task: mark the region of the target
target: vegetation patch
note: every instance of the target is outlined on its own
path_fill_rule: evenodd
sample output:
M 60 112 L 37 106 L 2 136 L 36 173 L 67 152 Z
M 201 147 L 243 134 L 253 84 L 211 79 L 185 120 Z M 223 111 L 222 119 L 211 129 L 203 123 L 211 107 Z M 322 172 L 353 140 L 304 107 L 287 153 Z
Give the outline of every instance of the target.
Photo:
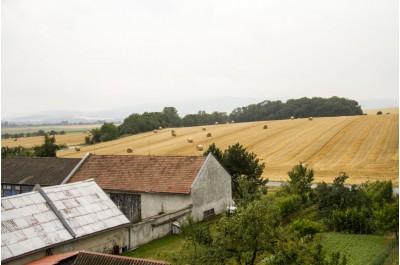
M 381 264 L 392 250 L 393 244 L 396 244 L 394 237 L 385 236 L 369 235 L 348 234 L 334 233 L 322 233 L 322 243 L 327 250 L 332 251 L 338 251 L 347 256 L 350 265 L 370 265 Z

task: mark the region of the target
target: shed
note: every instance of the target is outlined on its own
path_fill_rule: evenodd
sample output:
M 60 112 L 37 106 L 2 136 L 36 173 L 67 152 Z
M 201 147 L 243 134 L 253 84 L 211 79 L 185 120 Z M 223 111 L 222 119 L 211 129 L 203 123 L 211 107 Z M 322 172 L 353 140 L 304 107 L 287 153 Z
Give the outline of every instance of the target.
M 36 191 L 2 198 L 2 217 L 2 253 L 1 258 L 2 264 L 23 264 L 53 254 L 60 254 L 70 251 L 85 249 L 97 252 L 111 252 L 116 245 L 122 246 L 127 243 L 125 239 L 126 228 L 129 221 L 111 200 L 93 180 L 87 180 L 74 183 L 43 188 L 38 187 Z

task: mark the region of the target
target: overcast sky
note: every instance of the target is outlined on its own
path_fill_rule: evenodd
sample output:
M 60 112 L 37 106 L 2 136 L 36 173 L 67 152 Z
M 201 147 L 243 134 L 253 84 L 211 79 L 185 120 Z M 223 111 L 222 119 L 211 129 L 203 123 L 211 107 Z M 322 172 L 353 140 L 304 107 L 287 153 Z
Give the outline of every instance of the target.
M 256 100 L 338 96 L 357 100 L 386 99 L 398 100 L 399 96 L 399 5 L 397 0 L 262 0 L 258 1 L 214 0 L 189 1 L 185 0 L 108 0 L 2 0 L 1 13 L 1 101 L 2 119 L 24 115 L 58 110 L 95 111 L 152 104 L 170 105 L 177 102 L 190 102 L 194 112 L 201 109 L 203 103 L 210 99 L 221 99 L 221 109 L 230 98 L 243 99 L 241 107 L 247 105 L 249 98 Z M 161 111 L 148 109 L 142 111 Z

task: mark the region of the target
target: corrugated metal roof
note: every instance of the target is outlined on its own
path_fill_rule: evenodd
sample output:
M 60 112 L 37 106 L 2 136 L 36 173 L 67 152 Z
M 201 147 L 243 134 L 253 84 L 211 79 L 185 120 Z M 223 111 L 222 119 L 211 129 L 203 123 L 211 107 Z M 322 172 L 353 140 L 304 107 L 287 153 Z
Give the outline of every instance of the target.
M 1 200 L 2 209 L 1 222 L 2 229 L 1 246 L 1 259 L 4 260 L 38 249 L 72 239 L 72 237 L 65 228 L 61 222 L 50 208 L 43 197 L 37 191 L 3 198 Z
M 166 265 L 170 263 L 162 261 L 147 259 L 137 258 L 122 256 L 98 253 L 86 251 L 74 251 L 76 252 L 71 252 L 57 255 L 49 256 L 33 262 L 26 264 L 29 265 L 54 265 L 62 263 L 66 259 L 72 263 L 68 264 L 77 265 L 134 265 Z
M 91 181 L 87 181 L 62 185 L 49 187 L 43 189 L 47 195 L 55 205 L 65 219 L 76 234 L 77 237 L 85 236 L 97 232 L 119 226 L 130 222 L 129 221 L 99 186 L 92 179 Z
M 43 188 L 45 195 L 42 196 L 38 191 L 2 198 L 1 202 L 2 208 L 2 261 L 19 255 L 73 239 L 73 236 L 68 232 L 67 228 L 72 230 L 76 235 L 77 238 L 105 230 L 111 229 L 129 223 L 129 221 L 111 200 L 97 184 L 94 180 L 80 182 Z M 48 204 L 53 204 L 59 213 L 61 218 L 65 220 L 67 224 L 63 224 Z M 44 197 L 46 194 L 51 202 L 47 203 Z

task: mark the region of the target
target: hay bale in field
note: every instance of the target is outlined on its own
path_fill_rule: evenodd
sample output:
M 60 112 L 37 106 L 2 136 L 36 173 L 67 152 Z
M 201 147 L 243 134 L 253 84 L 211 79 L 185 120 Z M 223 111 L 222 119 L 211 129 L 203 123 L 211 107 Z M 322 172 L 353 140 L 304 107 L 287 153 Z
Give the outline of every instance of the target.
M 313 120 L 313 117 L 310 117 L 307 119 L 312 120 Z
M 215 121 L 215 125 L 218 125 L 220 123 L 216 122 Z
M 19 139 L 15 138 L 14 141 L 17 141 Z
M 158 129 L 158 130 L 162 130 L 163 128 L 160 126 Z
M 294 120 L 294 116 L 291 116 L 290 119 L 293 120 Z
M 206 131 L 206 127 L 202 127 L 202 130 L 205 131 Z
M 156 129 L 154 129 L 153 132 L 156 133 L 159 131 Z
M 175 137 L 176 136 L 177 136 L 176 132 L 175 131 L 171 131 L 171 135 Z
M 263 129 L 268 129 L 268 125 L 265 124 L 263 127 Z
M 230 124 L 230 122 L 225 123 L 228 124 Z
M 127 153 L 133 153 L 133 150 L 130 146 L 127 150 Z
M 196 148 L 198 151 L 202 151 L 203 150 L 203 146 L 201 145 L 197 145 Z
M 212 136 L 211 133 L 207 133 L 207 137 L 211 137 Z
M 231 123 L 235 123 L 234 119 L 233 121 L 232 119 Z
M 187 142 L 189 143 L 193 143 L 193 139 L 191 138 L 187 138 Z
M 80 151 L 81 146 L 80 148 L 80 146 L 75 146 L 74 150 L 75 148 L 75 151 Z

